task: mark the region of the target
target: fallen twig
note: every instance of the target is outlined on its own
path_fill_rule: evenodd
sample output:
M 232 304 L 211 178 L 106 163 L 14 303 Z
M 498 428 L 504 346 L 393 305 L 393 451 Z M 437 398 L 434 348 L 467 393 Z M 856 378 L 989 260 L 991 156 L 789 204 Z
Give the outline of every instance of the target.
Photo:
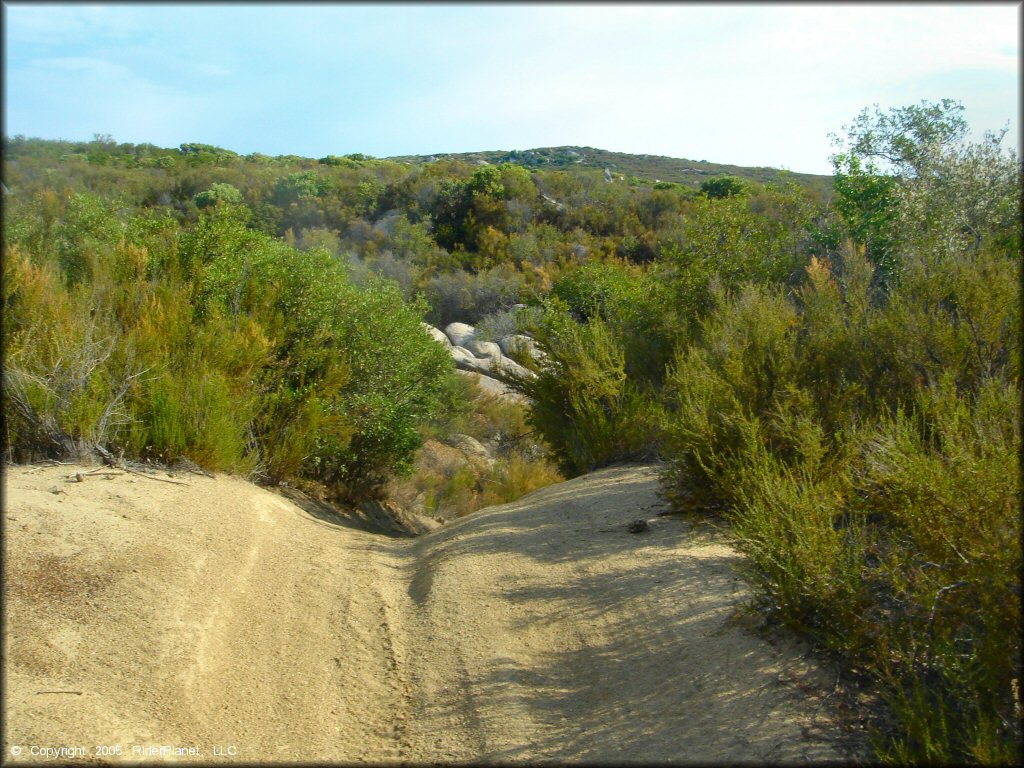
M 70 476 L 69 475 L 65 482 L 83 482 L 86 477 L 103 477 L 110 478 L 118 476 L 124 473 L 104 468 L 104 469 L 87 473 L 76 473 L 76 475 Z
M 44 464 L 42 464 L 26 471 L 26 474 L 37 472 L 45 468 L 49 468 L 55 466 L 69 466 L 73 464 L 73 462 L 63 462 L 51 459 L 46 459 Z
M 100 456 L 104 463 L 112 467 L 118 467 L 122 463 L 119 459 L 114 457 L 109 451 L 105 449 L 102 445 L 97 444 L 93 446 L 95 450 Z
M 102 467 L 83 473 L 79 473 L 84 476 L 99 474 L 113 475 L 120 471 L 113 468 Z
M 150 479 L 167 483 L 183 485 L 190 485 L 189 483 L 176 480 L 157 477 L 125 467 L 124 466 L 124 471 Z

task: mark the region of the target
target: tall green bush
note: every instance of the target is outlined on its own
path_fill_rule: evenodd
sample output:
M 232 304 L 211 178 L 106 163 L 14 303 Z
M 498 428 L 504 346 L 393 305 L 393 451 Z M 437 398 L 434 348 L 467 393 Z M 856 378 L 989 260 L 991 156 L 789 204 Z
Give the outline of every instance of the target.
M 407 468 L 420 441 L 415 426 L 441 409 L 454 368 L 446 352 L 421 329 L 424 304 L 406 304 L 396 286 L 376 281 L 361 290 L 350 283 L 344 263 L 325 250 L 299 251 L 247 227 L 245 210 L 216 207 L 176 237 L 168 237 L 168 221 L 115 212 L 101 200 L 72 197 L 56 229 L 70 233 L 54 253 L 35 253 L 30 227 L 22 243 L 5 243 L 4 409 L 9 453 L 22 458 L 102 449 L 130 457 L 172 461 L 182 454 L 210 468 L 254 472 L 276 479 L 292 476 L 312 477 L 348 494 L 374 492 L 390 474 Z
M 810 260 L 802 284 L 790 279 L 791 291 L 751 284 L 729 293 L 708 284 L 706 308 L 690 344 L 679 349 L 666 381 L 665 490 L 678 508 L 724 512 L 761 601 L 781 619 L 845 655 L 848 662 L 874 677 L 893 716 L 891 732 L 876 734 L 879 756 L 899 762 L 1010 763 L 1020 760 L 1020 482 L 1020 172 L 1013 155 L 998 152 L 991 136 L 983 146 L 950 146 L 941 142 L 905 150 L 919 176 L 892 180 L 886 215 L 892 226 L 882 260 L 854 240 L 826 258 Z
M 657 407 L 652 397 L 628 379 L 625 369 L 625 354 L 621 340 L 615 336 L 603 320 L 596 318 L 581 324 L 570 315 L 563 304 L 555 300 L 548 305 L 543 321 L 532 329 L 545 358 L 542 365 L 532 365 L 536 370 L 535 376 L 510 376 L 514 388 L 531 399 L 529 422 L 553 449 L 561 470 L 568 475 L 577 475 L 614 462 L 653 456 L 657 437 Z
M 581 323 L 597 317 L 607 324 L 623 349 L 625 371 L 630 380 L 639 385 L 660 383 L 671 354 L 676 330 L 670 323 L 670 314 L 666 312 L 669 295 L 653 270 L 631 266 L 624 263 L 591 261 L 565 272 L 553 283 L 550 294 L 564 301 L 571 315 Z
M 663 485 L 667 496 L 681 506 L 715 508 L 732 503 L 736 489 L 727 475 L 735 462 L 750 447 L 743 435 L 744 422 L 759 423 L 769 418 L 776 402 L 795 382 L 796 310 L 780 291 L 747 283 L 734 297 L 719 289 L 713 294 L 717 309 L 699 324 L 699 342 L 678 351 L 665 382 L 669 411 L 664 432 L 664 443 L 669 460 Z

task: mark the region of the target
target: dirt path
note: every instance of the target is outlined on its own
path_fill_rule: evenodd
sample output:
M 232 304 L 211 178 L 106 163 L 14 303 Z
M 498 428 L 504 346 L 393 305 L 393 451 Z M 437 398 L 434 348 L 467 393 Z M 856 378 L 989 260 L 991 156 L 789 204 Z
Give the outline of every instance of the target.
M 767 643 L 743 627 L 736 610 L 746 591 L 734 571 L 737 556 L 712 535 L 694 531 L 680 519 L 660 516 L 653 468 L 617 467 L 539 491 L 515 503 L 480 512 L 416 540 L 389 539 L 308 513 L 284 498 L 235 478 L 184 475 L 185 486 L 130 475 L 66 482 L 77 467 L 17 468 L 5 472 L 5 758 L 39 759 L 39 748 L 82 747 L 91 759 L 99 746 L 121 746 L 122 757 L 151 760 L 147 746 L 194 747 L 205 761 L 218 753 L 244 762 L 313 760 L 321 762 L 766 761 L 849 759 L 829 718 L 828 675 L 801 658 L 797 646 Z M 641 516 L 651 521 L 649 532 L 630 535 L 624 525 Z

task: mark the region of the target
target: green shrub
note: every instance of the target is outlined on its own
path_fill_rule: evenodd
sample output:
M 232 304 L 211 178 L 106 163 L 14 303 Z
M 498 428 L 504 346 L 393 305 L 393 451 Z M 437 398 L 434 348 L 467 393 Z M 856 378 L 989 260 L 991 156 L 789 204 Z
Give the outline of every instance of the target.
M 736 195 L 741 195 L 749 191 L 749 184 L 738 177 L 727 175 L 721 175 L 703 182 L 700 187 L 700 192 L 709 198 L 714 199 L 728 197 Z
M 736 499 L 728 514 L 737 548 L 749 558 L 744 566 L 758 594 L 784 622 L 804 632 L 810 632 L 830 648 L 859 654 L 870 640 L 863 634 L 860 617 L 869 601 L 862 569 L 869 538 L 864 516 L 847 505 L 851 489 L 850 476 L 841 463 L 831 460 L 826 471 L 810 454 L 789 462 L 782 461 L 758 438 L 763 436 L 751 429 L 747 447 L 726 479 L 737 486 Z
M 122 238 L 122 227 L 117 212 L 117 203 L 92 194 L 74 194 L 67 200 L 66 209 L 54 228 L 53 237 L 57 256 L 64 278 L 71 284 L 91 278 L 98 270 L 100 264 Z
M 251 398 L 240 398 L 233 392 L 226 377 L 218 371 L 192 369 L 186 376 L 180 370 L 173 375 L 165 371 L 145 381 L 136 397 L 136 406 L 133 410 L 134 419 L 128 434 L 119 440 L 128 449 L 127 454 L 169 463 L 184 455 L 209 469 L 246 472 L 254 467 L 253 457 L 247 455 L 249 434 L 247 430 L 254 408 Z
M 974 253 L 937 246 L 926 250 L 916 250 L 902 254 L 899 286 L 893 289 L 888 306 L 873 331 L 873 349 L 887 367 L 881 377 L 881 386 L 890 393 L 890 401 L 896 398 L 908 403 L 919 384 L 935 384 L 946 371 L 954 371 L 959 388 L 974 390 L 989 377 L 1019 375 L 1020 365 L 1019 258 L 987 246 Z
M 797 311 L 781 292 L 750 284 L 743 286 L 734 298 L 716 290 L 717 312 L 706 317 L 699 326 L 699 343 L 679 350 L 667 376 L 665 388 L 668 407 L 663 440 L 668 460 L 663 486 L 665 493 L 679 506 L 692 509 L 717 508 L 734 502 L 736 488 L 728 476 L 739 456 L 751 447 L 743 439 L 743 425 L 769 419 L 780 393 L 794 387 L 796 367 L 795 352 L 797 324 Z
M 670 326 L 666 305 L 669 298 L 663 285 L 652 271 L 620 263 L 592 261 L 564 273 L 552 284 L 551 295 L 564 301 L 569 311 L 579 323 L 598 317 L 607 324 L 624 350 L 626 375 L 637 384 L 657 384 L 661 382 L 672 351 L 675 329 Z
M 4 403 L 9 451 L 23 457 L 104 449 L 134 457 L 172 461 L 182 454 L 210 468 L 254 472 L 276 479 L 298 475 L 317 479 L 344 493 L 373 493 L 390 473 L 406 469 L 420 440 L 415 425 L 437 413 L 454 372 L 448 354 L 421 330 L 424 304 L 406 304 L 395 286 L 374 281 L 361 290 L 349 283 L 344 264 L 325 250 L 299 251 L 247 228 L 241 211 L 218 207 L 176 238 L 167 238 L 167 221 L 149 218 L 107 227 L 109 210 L 92 200 L 72 198 L 69 216 L 56 226 L 79 237 L 65 245 L 67 251 L 35 261 L 17 245 L 8 245 L 5 261 Z M 72 281 L 64 270 L 70 263 L 76 271 Z
M 974 256 L 938 251 L 924 269 L 920 254 L 906 255 L 904 277 L 881 303 L 871 294 L 872 269 L 852 250 L 834 277 L 826 262 L 812 261 L 806 283 L 791 300 L 772 290 L 748 286 L 731 298 L 719 297 L 692 347 L 680 350 L 668 376 L 669 408 L 664 435 L 666 494 L 679 508 L 724 510 L 759 596 L 781 619 L 847 656 L 876 677 L 896 719 L 897 731 L 878 741 L 879 753 L 897 760 L 944 762 L 1012 761 L 1020 733 L 1011 682 L 1020 678 L 1019 361 L 1013 346 L 1020 292 L 1009 278 L 1007 257 L 982 248 Z
M 327 454 L 318 454 L 323 462 L 335 461 L 333 472 L 351 489 L 369 492 L 378 488 L 389 474 L 408 472 L 413 456 L 421 441 L 417 425 L 434 417 L 448 400 L 455 367 L 447 351 L 424 332 L 420 323 L 426 308 L 423 303 L 407 304 L 402 299 L 401 291 L 393 283 L 375 282 L 364 289 L 350 294 L 337 332 L 353 377 L 342 391 L 339 406 L 352 421 L 354 432 L 350 444 L 333 459 Z
M 244 201 L 241 193 L 234 185 L 223 183 L 215 183 L 207 190 L 197 194 L 193 197 L 193 203 L 199 208 L 204 208 L 214 206 L 219 203 L 226 204 L 240 204 Z
M 933 762 L 1015 762 L 1014 745 L 1020 745 L 1019 701 L 1011 684 L 1021 676 L 1020 609 L 1021 538 L 1019 461 L 1021 448 L 1018 386 L 997 380 L 986 380 L 973 396 L 959 395 L 952 371 L 918 393 L 913 410 L 900 411 L 883 421 L 865 446 L 856 479 L 865 505 L 884 521 L 889 545 L 878 569 L 886 576 L 877 589 L 900 609 L 883 630 L 888 658 L 877 658 L 888 696 L 902 723 L 892 755 Z
M 1020 678 L 1019 361 L 1019 293 L 1007 255 L 984 245 L 971 253 L 933 245 L 930 250 L 901 252 L 901 279 L 882 297 L 873 288 L 872 270 L 858 250 L 847 248 L 835 272 L 826 261 L 811 260 L 807 282 L 788 299 L 776 290 L 747 285 L 731 297 L 719 291 L 691 346 L 679 349 L 666 381 L 668 404 L 662 451 L 666 454 L 665 492 L 677 507 L 693 510 L 719 509 L 725 513 L 758 595 L 781 619 L 843 654 L 876 677 L 898 725 L 894 732 L 878 739 L 879 754 L 900 761 L 955 762 L 1013 761 L 1020 733 L 1012 682 Z
M 834 270 L 829 261 L 812 258 L 807 270 L 808 280 L 795 294 L 800 326 L 797 353 L 800 359 L 796 369 L 796 382 L 813 397 L 815 411 L 827 433 L 843 429 L 855 414 L 861 418 L 882 412 L 894 395 L 886 380 L 887 361 L 880 359 L 876 336 L 880 316 L 872 300 L 873 269 L 860 250 L 847 243 L 840 256 L 839 268 Z
M 771 190 L 762 196 L 766 210 L 762 212 L 752 210 L 753 201 L 742 194 L 716 199 L 697 198 L 692 204 L 692 211 L 662 243 L 658 264 L 659 278 L 670 291 L 677 327 L 684 328 L 693 325 L 714 306 L 713 287 L 730 292 L 746 281 L 784 283 L 799 282 L 809 258 L 811 239 L 806 227 L 810 214 L 810 205 L 799 192 L 791 190 Z
M 596 318 L 585 324 L 577 323 L 563 307 L 553 304 L 543 323 L 534 330 L 539 346 L 548 358 L 535 377 L 511 377 L 511 384 L 532 400 L 529 422 L 553 449 L 563 474 L 575 475 L 615 462 L 653 456 L 657 437 L 658 410 L 652 396 L 639 390 L 626 376 L 624 349 L 603 320 Z

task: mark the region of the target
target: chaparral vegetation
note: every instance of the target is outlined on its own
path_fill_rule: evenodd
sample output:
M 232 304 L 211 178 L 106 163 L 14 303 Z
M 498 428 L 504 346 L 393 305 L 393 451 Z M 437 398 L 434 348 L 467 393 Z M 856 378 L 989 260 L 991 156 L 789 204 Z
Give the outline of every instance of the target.
M 116 143 L 106 135 L 81 143 L 17 137 L 4 140 L 3 349 L 3 441 L 9 462 L 95 453 L 166 464 L 184 457 L 202 466 L 271 481 L 315 484 L 337 500 L 381 496 L 410 473 L 425 441 L 456 432 L 505 440 L 504 462 L 481 471 L 418 477 L 416 490 L 465 512 L 617 461 L 658 459 L 665 495 L 680 513 L 724 522 L 742 553 L 762 611 L 814 641 L 878 688 L 888 714 L 876 723 L 876 755 L 892 762 L 1009 763 L 1021 760 L 1021 428 L 1021 166 L 996 133 L 972 142 L 957 101 L 863 111 L 835 140 L 831 185 L 777 173 L 686 176 L 645 155 L 622 173 L 571 160 L 578 147 L 466 158 L 272 157 L 194 143 L 174 148 Z M 479 400 L 422 322 L 442 327 L 454 321 L 476 324 L 483 338 L 521 332 L 534 339 L 540 354 L 519 359 L 530 372 L 503 376 L 529 405 Z

